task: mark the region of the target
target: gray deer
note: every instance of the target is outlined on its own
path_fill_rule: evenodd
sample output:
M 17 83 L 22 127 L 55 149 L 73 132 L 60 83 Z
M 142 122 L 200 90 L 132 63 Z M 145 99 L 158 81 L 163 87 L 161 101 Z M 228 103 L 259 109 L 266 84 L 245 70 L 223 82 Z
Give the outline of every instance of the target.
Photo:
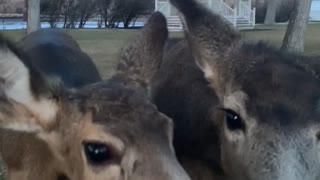
M 193 0 L 171 0 L 172 4 L 180 11 L 185 26 L 185 38 L 181 40 L 170 40 L 167 44 L 161 69 L 157 74 L 153 82 L 152 91 L 153 100 L 160 110 L 174 120 L 175 128 L 174 144 L 178 158 L 193 180 L 216 179 L 223 180 L 227 179 L 236 180 L 320 180 L 320 94 L 319 65 L 312 67 L 316 63 L 314 59 L 281 51 L 271 47 L 262 42 L 254 43 L 245 42 L 239 33 L 235 30 L 218 15 L 213 13 Z
M 153 75 L 157 70 L 162 57 L 163 46 L 168 36 L 165 17 L 159 13 L 155 13 L 149 20 L 147 24 L 137 39 L 124 49 L 121 55 L 117 74 L 107 81 L 86 86 L 80 89 L 67 89 L 57 80 L 51 80 L 42 74 L 41 70 L 33 65 L 28 57 L 9 42 L 1 38 L 0 43 L 0 127 L 18 132 L 27 132 L 39 138 L 33 145 L 39 147 L 39 149 L 25 147 L 25 152 L 22 163 L 8 169 L 8 178 L 12 180 L 129 180 L 190 180 L 186 173 L 177 162 L 172 144 L 172 121 L 166 116 L 159 112 L 155 106 L 151 103 L 147 95 L 148 86 Z M 20 142 L 18 138 L 12 137 L 11 141 L 0 145 L 10 148 L 13 155 Z
M 62 30 L 56 29 L 41 29 L 31 33 L 18 42 L 18 47 L 20 47 L 26 54 L 31 59 L 32 63 L 39 67 L 46 75 L 53 76 L 53 75 L 58 76 L 67 88 L 78 88 L 84 86 L 84 85 L 101 81 L 102 79 L 93 61 L 89 56 L 89 55 L 82 51 L 78 43 L 72 37 Z

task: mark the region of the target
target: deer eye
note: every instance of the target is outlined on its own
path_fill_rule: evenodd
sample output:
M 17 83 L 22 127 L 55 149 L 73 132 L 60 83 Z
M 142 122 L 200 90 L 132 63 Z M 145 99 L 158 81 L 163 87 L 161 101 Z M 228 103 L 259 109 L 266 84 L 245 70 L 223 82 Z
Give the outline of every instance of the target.
M 111 151 L 107 144 L 94 142 L 86 142 L 88 143 L 84 143 L 84 151 L 88 162 L 93 165 L 102 165 L 106 163 L 111 160 Z
M 238 114 L 231 110 L 223 110 L 226 112 L 225 116 L 226 124 L 229 130 L 233 131 L 240 130 L 244 130 L 245 126 L 244 123 L 241 118 Z

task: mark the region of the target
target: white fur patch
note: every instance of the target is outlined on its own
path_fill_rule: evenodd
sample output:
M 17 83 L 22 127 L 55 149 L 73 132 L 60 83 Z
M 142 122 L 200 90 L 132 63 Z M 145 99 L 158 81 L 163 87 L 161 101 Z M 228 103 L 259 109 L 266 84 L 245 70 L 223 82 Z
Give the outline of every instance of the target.
M 203 61 L 203 65 L 200 64 L 198 60 L 197 59 L 196 63 L 198 67 L 202 70 L 204 74 L 206 79 L 212 78 L 214 75 L 213 71 L 211 67 L 208 63 L 204 62 Z
M 27 132 L 32 133 L 38 132 L 41 128 L 37 125 L 35 124 L 25 123 L 15 122 L 17 121 L 10 123 L 9 124 L 4 126 L 3 128 L 8 129 L 15 131 Z
M 8 49 L 1 49 L 0 52 L 1 56 L 0 57 L 0 87 L 5 94 L 8 98 L 23 105 L 37 116 L 41 120 L 47 121 L 53 119 L 57 112 L 58 108 L 56 104 L 47 99 L 35 100 L 34 96 L 32 95 L 30 81 L 30 76 L 29 71 L 26 66 L 22 63 L 20 59 Z M 15 123 L 13 126 L 14 127 L 18 126 Z
M 205 78 L 207 78 L 207 79 L 214 76 L 213 70 L 212 70 L 210 66 L 206 63 L 202 70 L 203 70 L 204 74 L 205 74 Z

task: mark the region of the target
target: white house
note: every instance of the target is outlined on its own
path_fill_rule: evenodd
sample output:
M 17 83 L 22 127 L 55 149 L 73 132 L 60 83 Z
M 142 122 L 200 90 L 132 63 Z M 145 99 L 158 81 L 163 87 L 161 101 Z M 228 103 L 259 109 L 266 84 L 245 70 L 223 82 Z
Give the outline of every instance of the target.
M 320 21 L 320 0 L 313 0 L 312 2 L 310 14 L 310 20 L 313 21 Z
M 255 15 L 256 13 L 255 8 L 252 8 L 252 0 L 197 0 L 204 4 L 210 9 L 215 12 L 225 17 L 226 21 L 233 25 L 235 27 L 239 29 L 250 29 L 254 28 L 255 24 Z M 182 31 L 182 25 L 180 20 L 178 16 L 177 10 L 169 3 L 169 0 L 155 0 L 155 10 L 163 13 L 167 18 L 168 23 L 168 27 L 170 31 Z

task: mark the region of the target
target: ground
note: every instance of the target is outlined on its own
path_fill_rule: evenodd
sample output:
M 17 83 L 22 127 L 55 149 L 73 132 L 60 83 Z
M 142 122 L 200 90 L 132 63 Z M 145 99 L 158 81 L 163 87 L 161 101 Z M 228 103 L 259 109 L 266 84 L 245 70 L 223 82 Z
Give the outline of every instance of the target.
M 136 35 L 138 30 L 65 30 L 78 41 L 83 50 L 89 54 L 95 62 L 100 72 L 104 78 L 107 78 L 114 73 L 114 68 L 117 62 L 117 55 L 122 46 L 129 40 Z M 270 42 L 270 43 L 279 47 L 281 46 L 281 42 L 285 34 L 286 26 L 282 25 L 276 25 L 269 27 L 261 26 L 257 26 L 257 30 L 243 31 L 242 30 L 242 34 L 249 40 L 264 40 Z M 313 24 L 309 26 L 306 39 L 306 54 L 311 55 L 320 55 L 320 24 Z M 21 30 L 16 31 L 3 31 L 3 34 L 14 40 L 18 40 L 23 37 L 25 31 Z M 172 36 L 180 36 L 182 33 L 173 33 Z
M 119 51 L 128 40 L 132 39 L 137 34 L 138 30 L 65 30 L 78 41 L 82 49 L 91 56 L 98 68 L 100 72 L 106 80 L 108 78 L 114 73 L 114 69 L 117 62 L 117 56 Z M 269 27 L 261 26 L 257 26 L 257 29 L 248 31 L 241 31 L 245 38 L 251 41 L 264 40 L 280 48 L 286 29 L 286 25 L 277 25 Z M 306 42 L 305 54 L 310 55 L 320 55 L 320 24 L 313 24 L 309 25 L 307 33 Z M 0 31 L 1 33 L 15 41 L 21 39 L 24 35 L 26 31 L 20 30 L 15 31 Z M 181 33 L 174 33 L 170 36 L 181 36 Z M 0 180 L 2 180 L 1 175 L 0 176 Z

